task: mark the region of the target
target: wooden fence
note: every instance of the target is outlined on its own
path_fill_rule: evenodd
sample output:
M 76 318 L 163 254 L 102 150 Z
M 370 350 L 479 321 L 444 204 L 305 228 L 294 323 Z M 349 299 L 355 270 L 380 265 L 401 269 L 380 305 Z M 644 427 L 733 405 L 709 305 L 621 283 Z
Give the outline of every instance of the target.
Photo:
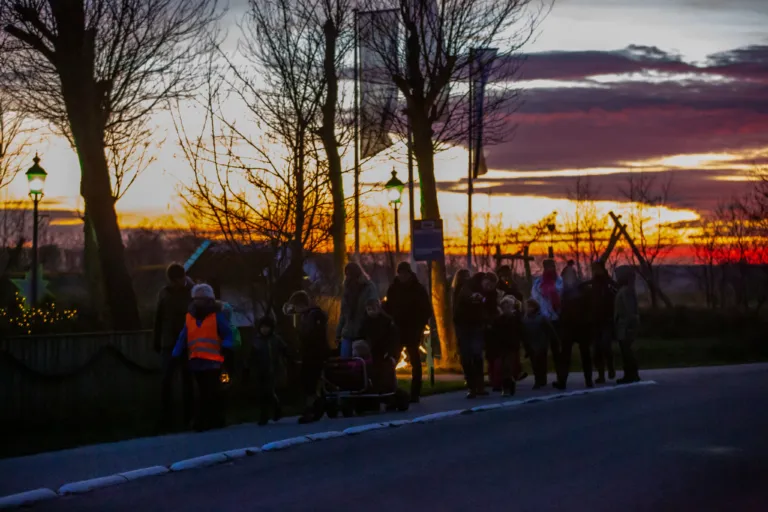
M 105 415 L 115 416 L 116 411 L 129 411 L 133 414 L 155 413 L 159 407 L 159 395 L 162 373 L 160 356 L 153 350 L 151 332 L 78 334 L 23 337 L 0 340 L 0 408 L 3 424 L 20 428 L 54 422 L 78 423 L 105 420 Z

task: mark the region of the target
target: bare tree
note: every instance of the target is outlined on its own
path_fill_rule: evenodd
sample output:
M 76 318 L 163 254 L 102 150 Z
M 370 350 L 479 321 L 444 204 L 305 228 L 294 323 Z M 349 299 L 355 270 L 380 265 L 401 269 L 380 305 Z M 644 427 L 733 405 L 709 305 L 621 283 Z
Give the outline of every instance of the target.
M 724 231 L 722 223 L 718 220 L 717 215 L 702 219 L 700 223 L 699 232 L 693 238 L 693 247 L 695 260 L 701 268 L 697 270 L 696 275 L 704 292 L 707 307 L 715 308 L 718 302 L 717 291 L 717 270 L 720 263 L 721 249 L 723 242 Z
M 659 299 L 659 284 L 657 268 L 675 247 L 678 237 L 674 228 L 664 221 L 662 213 L 669 203 L 671 193 L 673 189 L 673 178 L 651 173 L 637 172 L 629 172 L 624 188 L 620 190 L 630 205 L 628 216 L 628 227 L 642 260 L 633 252 L 631 261 L 639 271 L 641 277 L 646 283 L 650 291 L 652 307 L 657 308 Z
M 574 203 L 575 207 L 573 214 L 565 214 L 563 223 L 565 244 L 567 248 L 569 258 L 575 261 L 579 277 L 585 276 L 590 268 L 590 264 L 600 258 L 607 248 L 610 234 L 609 226 L 610 222 L 609 217 L 601 214 L 598 210 L 595 199 L 598 191 L 594 186 L 589 176 L 577 176 L 572 187 L 568 191 L 568 198 Z
M 434 158 L 435 153 L 448 145 L 467 141 L 468 118 L 467 111 L 468 100 L 466 83 L 469 76 L 473 49 L 499 48 L 493 92 L 487 95 L 484 138 L 488 145 L 510 136 L 513 127 L 507 116 L 514 109 L 518 95 L 512 84 L 519 63 L 518 52 L 533 34 L 544 10 L 531 9 L 535 0 L 394 0 L 366 0 L 364 8 L 371 10 L 396 8 L 405 31 L 405 44 L 393 53 L 389 43 L 377 50 L 387 75 L 391 76 L 404 100 L 404 116 L 395 118 L 395 126 L 402 135 L 410 125 L 413 136 L 412 149 L 418 169 L 420 182 L 422 218 L 440 219 Z M 456 352 L 455 340 L 450 329 L 445 261 L 438 261 L 433 267 L 433 305 L 443 354 L 448 356 L 446 360 L 453 360 Z
M 18 107 L 13 105 L 0 84 L 0 190 L 12 181 L 22 166 L 22 159 L 31 141 L 31 130 L 25 126 L 25 117 Z
M 7 0 L 0 4 L 0 23 L 4 29 L 0 42 L 6 49 L 6 62 L 10 72 L 9 88 L 24 110 L 49 123 L 68 139 L 77 152 L 81 165 L 81 193 L 85 201 L 85 214 L 95 233 L 106 298 L 114 328 L 131 329 L 139 326 L 138 306 L 127 266 L 115 206 L 116 195 L 110 178 L 109 153 L 111 147 L 117 150 L 145 130 L 147 119 L 169 99 L 184 96 L 194 89 L 199 71 L 198 58 L 209 40 L 207 32 L 218 16 L 217 0 Z
M 335 281 L 340 285 L 347 256 L 346 237 L 346 206 L 343 186 L 342 147 L 339 137 L 339 126 L 344 127 L 342 104 L 343 100 L 339 85 L 339 72 L 348 55 L 352 38 L 352 0 L 320 0 L 317 4 L 313 2 L 298 2 L 299 10 L 320 29 L 320 44 L 323 49 L 321 82 L 322 90 L 321 120 L 316 131 L 320 138 L 325 155 L 331 195 L 333 200 L 333 221 L 331 227 L 333 241 Z
M 212 54 L 205 101 L 200 104 L 204 116 L 200 134 L 189 134 L 181 118 L 177 118 L 177 129 L 182 149 L 195 177 L 194 183 L 185 187 L 188 204 L 195 212 L 202 225 L 217 227 L 232 247 L 241 253 L 260 246 L 272 250 L 273 257 L 267 278 L 271 292 L 267 306 L 279 305 L 294 291 L 302 286 L 303 265 L 306 254 L 325 246 L 330 236 L 332 201 L 328 193 L 328 172 L 319 154 L 318 141 L 311 128 L 320 111 L 321 95 L 311 86 L 317 82 L 317 56 L 320 46 L 308 47 L 304 38 L 312 34 L 286 2 L 292 0 L 279 0 L 268 3 L 254 1 L 244 23 L 245 39 L 241 48 L 248 64 L 234 64 L 231 60 L 220 71 L 214 63 L 216 56 Z M 225 105 L 236 105 L 237 119 L 227 112 Z

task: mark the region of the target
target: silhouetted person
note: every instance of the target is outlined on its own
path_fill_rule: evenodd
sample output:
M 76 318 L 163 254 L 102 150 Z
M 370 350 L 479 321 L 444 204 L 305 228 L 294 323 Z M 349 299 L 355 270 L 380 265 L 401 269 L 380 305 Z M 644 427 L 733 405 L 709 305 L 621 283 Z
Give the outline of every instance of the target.
M 556 370 L 559 365 L 561 349 L 561 345 L 558 334 L 560 315 L 562 304 L 563 283 L 561 277 L 557 275 L 556 265 L 554 259 L 545 259 L 543 262 L 543 270 L 542 275 L 536 278 L 532 285 L 531 294 L 531 298 L 535 300 L 539 306 L 541 315 L 550 323 L 554 330 L 551 330 L 552 337 L 548 344 L 552 354 L 553 365 Z
M 419 281 L 408 262 L 401 262 L 397 268 L 397 276 L 388 289 L 384 309 L 394 320 L 399 334 L 399 342 L 396 354 L 391 354 L 397 360 L 403 348 L 406 350 L 412 371 L 411 392 L 411 402 L 419 402 L 422 380 L 422 372 L 420 348 L 425 328 L 432 314 L 432 310 L 430 298 L 426 289 Z
M 352 357 L 352 343 L 360 338 L 360 329 L 366 314 L 365 310 L 367 302 L 371 299 L 378 299 L 379 296 L 375 285 L 357 262 L 351 262 L 346 265 L 341 304 L 341 311 L 337 326 L 336 338 L 339 345 L 340 357 Z
M 161 387 L 161 428 L 165 429 L 170 427 L 173 422 L 173 384 L 177 374 L 180 375 L 182 387 L 182 403 L 183 419 L 185 426 L 189 425 L 192 419 L 193 409 L 193 388 L 192 377 L 189 371 L 187 358 L 173 358 L 172 353 L 178 337 L 185 325 L 185 319 L 191 300 L 192 281 L 187 278 L 184 268 L 180 264 L 174 263 L 169 266 L 166 272 L 168 284 L 160 291 L 155 314 L 154 329 L 154 348 L 161 355 L 163 373 Z
M 454 321 L 461 360 L 468 389 L 467 398 L 474 398 L 479 395 L 487 395 L 484 382 L 483 361 L 483 352 L 486 334 L 492 321 L 498 313 L 496 302 L 496 291 L 497 279 L 495 274 L 478 273 L 473 276 L 460 289 L 457 300 L 454 306 Z
M 560 319 L 560 336 L 562 343 L 560 360 L 557 369 L 558 380 L 553 386 L 559 389 L 565 389 L 570 369 L 573 346 L 575 343 L 579 348 L 586 387 L 593 387 L 592 360 L 590 348 L 591 333 L 590 329 L 588 297 L 579 281 L 575 268 L 569 264 L 562 272 L 563 288 L 562 305 Z
M 512 268 L 508 265 L 502 265 L 497 271 L 497 275 L 499 279 L 497 287 L 505 296 L 510 295 L 517 300 L 522 302 L 523 298 L 523 295 L 514 279 Z
M 632 350 L 632 345 L 636 338 L 639 325 L 639 312 L 635 286 L 635 273 L 633 267 L 623 266 L 618 268 L 616 272 L 619 289 L 616 295 L 614 313 L 615 333 L 621 350 L 624 372 L 623 377 L 616 382 L 622 384 L 636 382 L 640 380 L 637 361 Z
M 612 345 L 614 334 L 614 315 L 615 285 L 601 262 L 595 262 L 592 266 L 593 277 L 588 283 L 587 288 L 589 296 L 591 329 L 594 346 L 594 362 L 599 376 L 595 383 L 606 383 L 606 370 L 610 379 L 615 379 L 615 371 L 613 358 Z
M 318 386 L 321 378 L 324 365 L 330 354 L 327 336 L 327 316 L 323 310 L 313 303 L 308 294 L 304 290 L 293 293 L 283 310 L 284 314 L 297 314 L 297 328 L 300 348 L 301 368 L 300 376 L 302 389 L 304 396 L 304 413 L 299 419 L 299 423 L 308 423 L 320 419 L 322 412 L 318 412 L 316 406 L 318 395 Z

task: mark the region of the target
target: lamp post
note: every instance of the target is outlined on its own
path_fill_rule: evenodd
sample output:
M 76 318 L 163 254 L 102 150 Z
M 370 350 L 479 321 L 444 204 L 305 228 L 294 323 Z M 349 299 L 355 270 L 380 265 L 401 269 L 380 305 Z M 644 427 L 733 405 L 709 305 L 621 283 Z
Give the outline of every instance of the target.
M 39 156 L 36 154 L 33 160 L 34 164 L 26 173 L 29 190 L 29 194 L 32 199 L 34 204 L 33 213 L 33 237 L 31 282 L 31 303 L 33 307 L 37 305 L 38 301 L 38 231 L 39 209 L 39 203 L 43 196 L 43 191 L 47 173 L 39 164 L 40 160 Z
M 391 179 L 384 185 L 389 202 L 393 206 L 395 235 L 395 253 L 399 255 L 400 251 L 399 236 L 399 209 L 401 202 L 401 198 L 405 185 L 397 176 L 396 172 L 393 168 Z

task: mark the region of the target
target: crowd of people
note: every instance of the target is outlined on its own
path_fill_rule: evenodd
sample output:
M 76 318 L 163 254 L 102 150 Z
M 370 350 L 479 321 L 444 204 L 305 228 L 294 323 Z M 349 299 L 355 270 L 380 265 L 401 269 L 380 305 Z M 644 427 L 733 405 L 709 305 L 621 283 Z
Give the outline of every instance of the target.
M 586 386 L 593 387 L 593 360 L 598 373 L 597 384 L 616 377 L 611 343 L 618 339 L 624 362 L 624 376 L 618 383 L 640 380 L 631 348 L 638 326 L 637 300 L 634 288 L 634 272 L 628 267 L 617 268 L 617 282 L 613 281 L 600 263 L 593 264 L 592 279 L 581 283 L 571 261 L 558 276 L 554 260 L 544 260 L 543 274 L 535 279 L 527 301 L 513 279 L 512 268 L 503 265 L 497 273 L 457 271 L 452 284 L 452 315 L 469 398 L 487 394 L 484 371 L 486 364 L 492 388 L 507 395 L 514 394 L 517 383 L 527 376 L 521 369 L 521 357 L 530 357 L 535 390 L 547 385 L 548 353 L 558 374 L 553 386 L 565 390 L 574 344 L 580 348 Z M 254 375 L 257 382 L 261 425 L 281 419 L 282 409 L 276 391 L 286 378 L 285 361 L 299 361 L 304 410 L 298 422 L 307 423 L 322 418 L 318 390 L 324 366 L 330 356 L 361 357 L 376 364 L 394 364 L 403 350 L 408 356 L 412 372 L 410 402 L 419 402 L 422 378 L 420 347 L 425 328 L 432 315 L 431 298 L 407 261 L 398 264 L 396 276 L 382 301 L 376 287 L 358 263 L 346 265 L 336 336 L 336 348 L 332 348 L 327 339 L 328 316 L 305 291 L 293 292 L 282 313 L 295 316 L 299 350 L 291 350 L 276 332 L 275 318 L 268 314 L 257 320 L 253 337 L 247 341 L 249 355 L 244 365 L 244 377 Z M 171 388 L 177 372 L 181 374 L 184 421 L 200 431 L 224 426 L 226 401 L 220 391 L 222 380 L 232 372 L 234 352 L 242 343 L 239 332 L 232 324 L 232 307 L 217 299 L 211 285 L 192 283 L 181 266 L 173 263 L 167 270 L 169 284 L 161 291 L 157 308 L 154 333 L 155 348 L 162 356 L 164 373 L 161 392 L 164 427 L 171 423 Z
M 527 301 L 513 279 L 511 268 L 503 265 L 497 273 L 479 272 L 473 275 L 466 269 L 459 270 L 454 277 L 452 288 L 452 313 L 461 361 L 468 389 L 468 399 L 488 394 L 483 373 L 486 362 L 492 388 L 507 395 L 514 394 L 518 382 L 527 376 L 521 369 L 521 357 L 529 357 L 534 376 L 534 390 L 546 386 L 549 353 L 557 376 L 553 386 L 561 390 L 566 388 L 574 345 L 579 347 L 586 387 L 616 378 L 612 345 L 618 340 L 623 361 L 624 376 L 616 381 L 621 384 L 639 381 L 638 365 L 631 349 L 639 324 L 634 270 L 630 267 L 618 267 L 615 282 L 600 261 L 592 264 L 592 279 L 582 282 L 579 278 L 574 263 L 570 260 L 559 276 L 554 259 L 543 261 L 543 274 L 534 280 Z M 598 373 L 597 380 L 593 379 L 593 361 Z

